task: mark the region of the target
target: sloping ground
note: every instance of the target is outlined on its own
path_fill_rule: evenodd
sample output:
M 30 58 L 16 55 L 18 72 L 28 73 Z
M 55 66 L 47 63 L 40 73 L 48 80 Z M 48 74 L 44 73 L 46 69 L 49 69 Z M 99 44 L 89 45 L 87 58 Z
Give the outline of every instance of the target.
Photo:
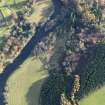
M 42 68 L 42 62 L 41 64 L 40 60 L 32 58 L 33 57 L 28 58 L 20 67 L 20 68 L 17 69 L 9 78 L 7 82 L 7 89 L 8 91 L 5 96 L 6 100 L 8 104 L 9 105 L 38 105 L 38 98 L 40 94 L 40 88 L 44 78 L 48 76 L 47 71 Z
M 82 101 L 81 99 L 80 105 L 105 105 L 105 87 L 102 88 L 98 90 L 93 93 L 92 93 L 88 96 L 83 99 Z

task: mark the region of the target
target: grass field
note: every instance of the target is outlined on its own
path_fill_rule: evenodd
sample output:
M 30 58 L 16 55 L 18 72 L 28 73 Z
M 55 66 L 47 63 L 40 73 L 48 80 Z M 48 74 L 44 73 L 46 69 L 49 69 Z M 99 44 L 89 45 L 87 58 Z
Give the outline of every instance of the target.
M 8 4 L 14 4 L 14 1 L 16 2 L 15 3 L 19 3 L 25 1 L 27 0 L 24 0 L 8 0 Z
M 0 6 L 3 6 L 5 4 L 11 5 L 15 3 L 19 3 L 27 0 L 1 0 L 0 2 Z
M 20 67 L 20 68 L 17 69 L 9 78 L 7 82 L 8 92 L 7 94 L 6 92 L 5 98 L 8 103 L 7 105 L 38 105 L 38 100 L 40 93 L 40 89 L 42 82 L 43 84 L 43 79 L 48 76 L 47 71 L 42 68 L 42 64 L 39 59 L 35 60 L 31 57 L 27 59 Z
M 1 27 L 0 30 L 0 37 L 4 37 L 8 36 L 9 32 L 8 26 L 4 26 L 6 27 Z
M 105 105 L 105 87 L 102 88 L 98 90 L 86 97 L 82 100 L 81 99 L 80 105 Z
M 4 17 L 7 17 L 11 15 L 12 11 L 6 7 L 1 7 L 0 10 L 1 10 Z

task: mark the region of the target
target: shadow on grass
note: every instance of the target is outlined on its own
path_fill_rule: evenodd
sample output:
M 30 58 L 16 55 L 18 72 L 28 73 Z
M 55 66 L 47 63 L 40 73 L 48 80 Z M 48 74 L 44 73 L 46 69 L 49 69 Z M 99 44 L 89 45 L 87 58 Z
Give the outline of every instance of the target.
M 30 87 L 28 92 L 26 96 L 27 101 L 28 105 L 39 105 L 39 99 L 40 95 L 41 87 L 43 83 L 46 78 L 45 78 L 43 79 L 42 79 L 32 84 L 32 86 Z

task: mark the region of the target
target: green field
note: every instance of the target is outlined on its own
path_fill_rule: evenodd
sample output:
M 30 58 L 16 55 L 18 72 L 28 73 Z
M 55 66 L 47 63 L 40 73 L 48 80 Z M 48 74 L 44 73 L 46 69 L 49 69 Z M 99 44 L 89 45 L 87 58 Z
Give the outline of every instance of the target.
M 12 11 L 6 7 L 0 7 L 0 11 L 1 10 L 4 17 L 7 17 L 11 15 Z
M 15 3 L 19 3 L 25 1 L 27 0 L 24 0 L 8 0 L 8 4 L 14 4 L 14 1 L 16 2 Z
M 5 5 L 3 4 L 13 5 L 15 3 L 19 3 L 27 0 L 1 0 L 0 5 L 1 6 Z M 2 1 L 3 1 L 3 2 L 2 3 Z
M 20 68 L 17 69 L 9 78 L 7 82 L 7 87 L 8 91 L 5 96 L 5 98 L 8 103 L 7 105 L 38 105 L 38 100 L 40 93 L 40 89 L 42 82 L 43 84 L 43 79 L 47 77 L 47 71 L 42 68 L 42 64 L 39 59 L 35 60 L 31 57 L 27 59 L 20 67 Z
M 7 35 L 9 31 L 8 27 L 4 27 L 0 28 L 0 37 L 2 37 L 7 36 Z
M 88 96 L 83 99 L 82 101 L 81 99 L 80 105 L 105 105 L 105 87 L 102 88 L 98 90 L 93 93 L 92 93 Z
M 4 2 L 0 2 L 0 10 L 3 14 L 5 18 L 6 17 L 10 16 L 13 11 L 18 11 L 22 9 L 21 7 L 22 7 L 24 1 L 27 1 L 25 0 L 6 0 L 8 1 L 4 4 L 8 5 L 5 7 L 3 3 Z M 7 7 L 10 6 L 10 8 Z M 14 1 L 15 1 L 15 2 L 14 3 Z M 15 6 L 15 4 L 16 4 L 16 5 Z

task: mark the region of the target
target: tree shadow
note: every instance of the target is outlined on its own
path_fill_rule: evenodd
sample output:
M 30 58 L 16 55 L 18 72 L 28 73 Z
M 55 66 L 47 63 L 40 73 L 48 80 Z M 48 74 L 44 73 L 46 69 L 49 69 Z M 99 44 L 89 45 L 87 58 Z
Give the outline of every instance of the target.
M 46 78 L 45 78 L 43 79 L 42 79 L 32 84 L 32 85 L 29 89 L 28 94 L 27 92 L 26 98 L 28 105 L 38 105 L 39 103 L 39 99 L 40 95 L 41 87 Z

